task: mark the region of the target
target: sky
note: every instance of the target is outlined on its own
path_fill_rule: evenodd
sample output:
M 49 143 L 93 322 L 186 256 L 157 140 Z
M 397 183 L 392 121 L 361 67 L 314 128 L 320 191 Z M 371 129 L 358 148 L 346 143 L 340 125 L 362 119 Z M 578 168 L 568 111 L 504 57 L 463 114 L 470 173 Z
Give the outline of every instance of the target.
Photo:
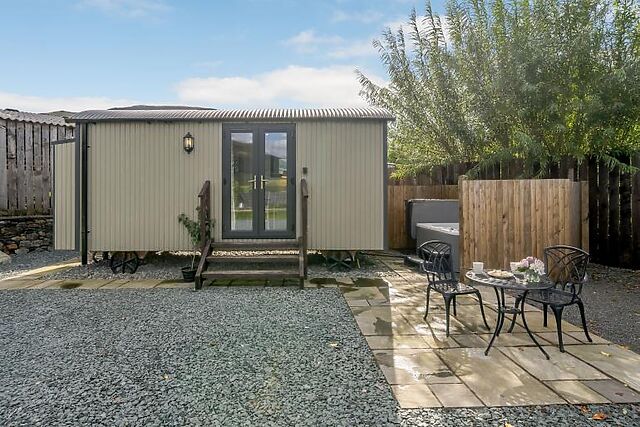
M 225 108 L 362 106 L 367 104 L 358 94 L 359 86 L 355 73 L 357 68 L 378 83 L 385 84 L 385 71 L 371 42 L 387 27 L 397 28 L 406 21 L 413 6 L 423 12 L 424 1 L 406 0 L 201 0 L 0 0 L 2 45 L 0 73 L 0 107 L 39 112 L 62 110 L 78 111 L 136 104 L 185 105 Z M 436 12 L 442 12 L 442 0 L 432 2 Z

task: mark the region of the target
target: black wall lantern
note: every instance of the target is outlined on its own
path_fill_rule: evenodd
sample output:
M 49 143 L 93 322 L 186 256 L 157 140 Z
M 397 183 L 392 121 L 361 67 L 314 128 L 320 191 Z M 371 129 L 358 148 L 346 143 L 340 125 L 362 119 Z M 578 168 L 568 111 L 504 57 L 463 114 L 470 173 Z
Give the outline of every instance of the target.
M 188 133 L 183 137 L 183 149 L 188 153 L 190 153 L 194 148 L 194 139 L 190 132 L 186 132 Z

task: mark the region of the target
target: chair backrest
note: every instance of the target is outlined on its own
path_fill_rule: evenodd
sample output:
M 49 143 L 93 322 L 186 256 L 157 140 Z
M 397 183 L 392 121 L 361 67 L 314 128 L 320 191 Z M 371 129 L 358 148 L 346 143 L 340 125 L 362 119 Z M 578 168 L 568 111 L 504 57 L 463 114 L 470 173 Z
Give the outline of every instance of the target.
M 589 261 L 590 254 L 581 249 L 564 245 L 558 245 L 545 248 L 544 253 L 544 259 L 545 269 L 548 277 L 565 291 L 569 288 L 573 294 L 578 295 L 581 293 L 583 285 L 586 279 L 586 271 Z
M 423 260 L 421 266 L 421 270 L 426 274 L 429 281 L 434 282 L 444 280 L 455 280 L 451 259 L 452 248 L 449 243 L 437 240 L 432 240 L 424 243 L 418 248 L 418 254 Z

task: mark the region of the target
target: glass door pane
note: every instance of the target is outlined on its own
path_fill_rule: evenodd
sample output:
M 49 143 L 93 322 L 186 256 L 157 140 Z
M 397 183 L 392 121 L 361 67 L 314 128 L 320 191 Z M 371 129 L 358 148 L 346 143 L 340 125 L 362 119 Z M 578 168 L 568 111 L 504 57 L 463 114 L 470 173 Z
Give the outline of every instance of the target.
M 231 194 L 231 204 L 230 227 L 232 231 L 252 231 L 254 228 L 254 190 L 256 186 L 253 157 L 254 153 L 254 142 L 253 133 L 249 132 L 231 132 L 231 166 L 230 170 Z
M 264 202 L 264 222 L 263 226 L 265 231 L 286 231 L 288 222 L 288 202 L 287 169 L 288 165 L 287 152 L 287 132 L 264 132 L 264 174 L 262 177 L 262 183 Z

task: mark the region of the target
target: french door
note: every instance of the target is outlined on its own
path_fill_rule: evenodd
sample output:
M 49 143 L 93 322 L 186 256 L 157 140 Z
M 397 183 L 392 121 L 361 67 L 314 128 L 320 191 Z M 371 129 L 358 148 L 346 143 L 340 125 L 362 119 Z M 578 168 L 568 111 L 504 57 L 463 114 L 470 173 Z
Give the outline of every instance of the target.
M 223 230 L 223 238 L 295 238 L 295 195 L 295 126 L 291 124 L 223 124 Z

